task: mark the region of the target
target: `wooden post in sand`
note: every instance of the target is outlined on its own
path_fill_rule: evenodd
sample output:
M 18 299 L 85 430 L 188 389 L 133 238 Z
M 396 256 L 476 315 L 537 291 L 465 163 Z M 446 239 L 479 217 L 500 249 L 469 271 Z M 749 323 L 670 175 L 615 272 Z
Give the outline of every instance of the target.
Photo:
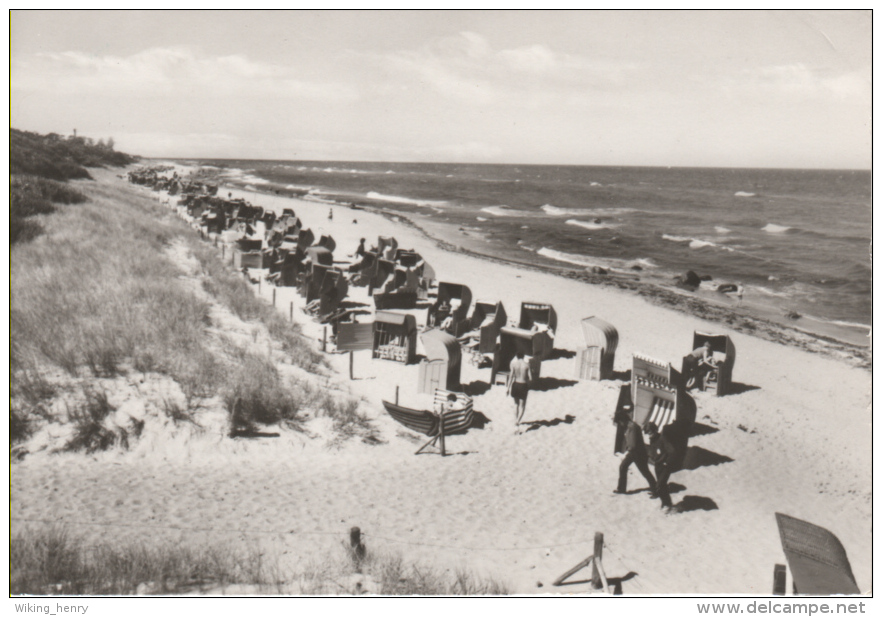
M 327 326 L 323 326 L 322 347 L 322 351 L 324 352 L 326 351 L 327 337 Z
M 223 244 L 221 248 L 222 248 L 222 260 L 225 259 L 225 244 Z
M 349 359 L 349 374 L 350 380 L 354 380 L 353 374 L 354 356 L 354 352 L 350 350 Z
M 592 566 L 592 586 L 596 589 L 601 589 L 603 585 L 600 572 L 598 568 L 598 564 L 602 558 L 603 540 L 603 532 L 596 532 L 594 539 L 594 550 Z
M 366 549 L 361 539 L 360 527 L 355 526 L 350 529 L 350 554 L 357 572 L 361 573 L 361 565 L 366 553 Z
M 289 313 L 289 321 L 293 322 L 293 301 L 290 302 Z
M 258 277 L 258 295 L 262 294 L 261 293 L 261 290 L 262 278 L 259 274 Z
M 396 385 L 395 396 L 395 404 L 398 405 L 399 401 L 399 387 L 400 386 Z
M 272 291 L 272 306 L 275 307 L 276 305 L 276 288 L 274 287 Z

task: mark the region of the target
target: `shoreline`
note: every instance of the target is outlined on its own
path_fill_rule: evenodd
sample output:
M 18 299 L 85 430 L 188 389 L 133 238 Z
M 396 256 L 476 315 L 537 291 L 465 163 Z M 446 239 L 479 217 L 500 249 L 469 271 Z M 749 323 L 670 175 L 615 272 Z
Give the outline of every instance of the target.
M 462 254 L 481 260 L 580 281 L 586 284 L 621 290 L 646 299 L 656 306 L 684 311 L 695 317 L 714 322 L 743 334 L 821 354 L 846 362 L 858 368 L 872 369 L 872 345 L 870 336 L 862 337 L 856 328 L 837 327 L 832 323 L 808 316 L 802 317 L 818 324 L 815 329 L 802 328 L 784 321 L 784 317 L 777 318 L 773 310 L 751 305 L 741 312 L 706 297 L 717 292 L 699 290 L 691 292 L 640 278 L 640 274 L 615 271 L 602 275 L 566 266 L 543 265 L 485 253 L 456 244 L 455 240 L 463 240 L 454 224 L 431 221 L 415 221 L 410 212 L 406 214 L 365 203 L 355 203 L 358 209 L 382 216 L 394 223 L 414 229 L 438 248 L 447 252 Z M 311 205 L 351 209 L 346 204 L 274 193 L 252 186 L 246 188 L 218 177 L 218 187 L 262 198 L 278 198 Z M 841 336 L 853 332 L 854 336 Z

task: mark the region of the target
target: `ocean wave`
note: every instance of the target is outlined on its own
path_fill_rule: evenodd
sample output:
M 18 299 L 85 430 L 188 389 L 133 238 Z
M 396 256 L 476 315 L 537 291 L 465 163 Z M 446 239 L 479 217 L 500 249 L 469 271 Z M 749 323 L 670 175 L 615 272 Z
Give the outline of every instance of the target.
M 582 221 L 571 219 L 566 221 L 566 224 L 580 227 L 591 230 L 610 229 L 620 227 L 620 224 L 615 224 L 599 223 L 588 221 Z
M 792 229 L 792 228 L 788 226 L 784 226 L 771 223 L 769 223 L 761 229 L 769 233 L 784 233 Z
M 593 216 L 597 217 L 604 216 L 617 216 L 628 213 L 637 212 L 635 208 L 562 208 L 549 204 L 545 204 L 540 209 L 547 214 L 553 216 Z
M 736 252 L 731 247 L 723 246 L 717 244 L 711 241 L 703 240 L 697 238 L 678 236 L 663 233 L 662 238 L 669 241 L 681 243 L 688 243 L 690 249 L 700 249 L 708 247 L 716 248 L 730 252 Z
M 482 217 L 476 217 L 476 221 L 477 220 L 481 222 L 485 222 L 489 219 Z
M 448 202 L 442 201 L 422 200 L 399 196 L 382 194 L 374 191 L 370 191 L 365 196 L 370 199 L 392 203 L 396 203 L 426 207 L 437 208 L 437 206 L 446 204 Z
M 521 213 L 513 209 L 506 206 L 489 206 L 487 207 L 481 208 L 481 211 L 498 217 L 505 216 L 516 216 Z
M 554 260 L 581 266 L 586 267 L 592 267 L 601 265 L 595 260 L 583 255 L 572 254 L 544 247 L 535 252 L 538 254 Z
M 725 227 L 721 226 L 715 226 L 715 231 L 720 234 L 726 234 L 731 233 L 731 230 Z
M 738 197 L 755 197 L 756 193 L 741 191 L 737 191 L 734 195 Z
M 766 287 L 753 285 L 749 288 L 752 290 L 758 291 L 769 296 L 776 297 L 785 298 L 789 298 L 793 294 L 786 292 L 788 291 L 774 290 Z

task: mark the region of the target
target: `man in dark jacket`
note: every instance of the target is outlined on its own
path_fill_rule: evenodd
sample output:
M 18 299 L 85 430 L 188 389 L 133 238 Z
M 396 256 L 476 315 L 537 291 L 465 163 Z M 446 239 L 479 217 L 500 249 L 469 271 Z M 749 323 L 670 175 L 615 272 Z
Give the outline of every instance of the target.
M 633 419 L 629 419 L 625 433 L 626 453 L 620 465 L 618 485 L 614 493 L 624 494 L 627 490 L 627 480 L 629 467 L 633 463 L 648 482 L 651 496 L 656 496 L 656 481 L 651 472 L 648 465 L 648 454 L 640 426 Z
M 668 487 L 668 481 L 676 463 L 677 454 L 676 449 L 669 439 L 660 433 L 657 425 L 651 422 L 644 427 L 644 432 L 649 438 L 648 457 L 654 464 L 657 482 L 657 492 L 660 499 L 662 508 L 668 513 L 674 512 L 673 506 Z

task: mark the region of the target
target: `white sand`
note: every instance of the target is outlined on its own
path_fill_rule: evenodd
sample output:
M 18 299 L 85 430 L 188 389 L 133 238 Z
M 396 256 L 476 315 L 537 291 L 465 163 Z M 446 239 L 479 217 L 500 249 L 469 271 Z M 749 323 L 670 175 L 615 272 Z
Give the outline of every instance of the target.
M 871 591 L 871 373 L 829 358 L 729 331 L 723 326 L 652 305 L 632 294 L 440 250 L 418 231 L 373 213 L 336 207 L 330 223 L 327 205 L 248 193 L 251 203 L 277 209 L 291 206 L 316 234 L 329 233 L 337 240 L 336 260 L 354 251 L 361 236 L 374 244 L 378 235 L 394 235 L 402 248 L 415 248 L 434 266 L 440 280 L 469 285 L 476 300 L 502 300 L 511 319 L 517 317 L 521 301 L 551 302 L 560 317 L 555 347 L 574 352 L 582 343 L 578 320 L 594 314 L 614 324 L 621 335 L 614 369 L 628 371 L 634 351 L 672 362 L 677 369 L 696 329 L 731 335 L 738 350 L 733 378 L 744 391 L 723 398 L 696 392 L 697 422 L 708 428 L 689 442 L 702 466 L 672 475 L 673 502 L 685 505 L 686 512 L 665 517 L 644 492 L 623 496 L 613 495 L 620 458 L 612 454 L 615 428 L 611 421 L 621 382 L 576 382 L 574 357 L 543 362 L 542 377 L 558 379 L 558 388 L 530 393 L 525 421 L 544 421 L 522 435 L 513 434 L 513 405 L 499 385 L 475 397 L 475 408 L 491 420 L 485 427 L 447 440 L 450 457 L 412 454 L 419 446 L 413 435 L 386 415 L 379 401 L 392 398 L 398 385 L 402 404 L 425 408 L 427 398 L 416 394 L 418 367 L 371 359 L 369 351 L 355 353 L 355 381 L 348 381 L 348 355 L 328 355 L 338 373 L 329 384 L 364 398 L 361 409 L 374 419 L 387 443 L 378 446 L 352 441 L 337 449 L 283 430 L 281 439 L 239 442 L 215 434 L 199 437 L 201 446 L 183 457 L 154 446 L 126 454 L 30 456 L 12 468 L 12 516 L 126 526 L 82 528 L 98 537 L 244 539 L 280 550 L 291 564 L 304 563 L 324 550 L 336 554 L 351 525 L 361 526 L 369 550 L 386 549 L 449 568 L 462 565 L 507 583 L 515 593 L 586 593 L 588 584 L 554 588 L 550 582 L 591 553 L 596 530 L 605 533 L 604 566 L 609 577 L 635 575 L 623 583 L 624 594 L 769 594 L 774 565 L 785 562 L 773 513 L 782 512 L 825 527 L 836 534 L 846 548 L 860 590 Z M 319 341 L 322 327 L 307 320 L 294 289 L 277 289 L 276 304 L 286 315 L 291 300 L 305 333 Z M 490 368 L 479 370 L 465 361 L 461 382 L 490 382 Z M 364 288 L 354 288 L 349 299 L 371 304 Z M 629 489 L 644 487 L 643 478 L 632 468 Z M 273 288 L 263 284 L 261 295 L 270 300 Z M 236 530 L 285 532 L 243 535 Z

